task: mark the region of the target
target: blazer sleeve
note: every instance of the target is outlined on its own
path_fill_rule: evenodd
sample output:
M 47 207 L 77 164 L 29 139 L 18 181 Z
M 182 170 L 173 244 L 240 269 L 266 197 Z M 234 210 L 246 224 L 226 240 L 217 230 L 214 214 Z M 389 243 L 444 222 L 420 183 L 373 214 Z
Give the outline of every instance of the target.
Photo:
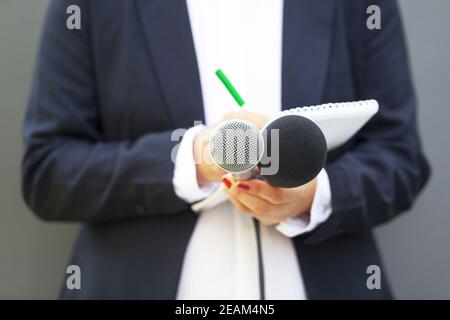
M 381 9 L 382 21 L 381 30 L 367 30 L 364 18 L 360 28 L 364 29 L 362 43 L 357 44 L 362 48 L 360 76 L 356 85 L 358 99 L 377 99 L 380 105 L 380 111 L 358 134 L 349 151 L 325 166 L 329 177 L 332 199 L 332 213 L 329 219 L 305 237 L 303 241 L 311 244 L 318 243 L 340 234 L 364 231 L 389 220 L 411 207 L 416 197 L 427 181 L 430 171 L 421 149 L 416 122 L 416 102 L 410 77 L 406 47 L 399 12 L 396 1 L 375 1 Z M 365 13 L 368 4 L 361 11 Z
M 38 54 L 28 107 L 26 113 L 23 130 L 26 148 L 22 164 L 22 192 L 27 205 L 40 217 L 47 220 L 95 222 L 110 221 L 132 217 L 173 214 L 187 209 L 188 205 L 174 194 L 172 182 L 174 166 L 171 157 L 172 149 L 179 142 L 171 140 L 171 131 L 148 133 L 135 140 L 105 141 L 101 131 L 101 120 L 96 99 L 96 87 L 89 33 L 89 14 L 87 2 L 53 0 L 49 7 Z M 71 3 L 79 4 L 82 9 L 82 30 L 69 30 L 66 26 L 66 9 Z

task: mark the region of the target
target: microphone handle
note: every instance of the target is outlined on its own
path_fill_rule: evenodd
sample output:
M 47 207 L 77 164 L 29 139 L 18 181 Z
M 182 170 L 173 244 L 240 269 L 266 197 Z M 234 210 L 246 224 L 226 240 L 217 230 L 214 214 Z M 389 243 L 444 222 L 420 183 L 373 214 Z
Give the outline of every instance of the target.
M 233 179 L 241 181 L 244 180 L 254 179 L 258 174 L 256 167 L 244 172 L 238 172 L 232 173 Z

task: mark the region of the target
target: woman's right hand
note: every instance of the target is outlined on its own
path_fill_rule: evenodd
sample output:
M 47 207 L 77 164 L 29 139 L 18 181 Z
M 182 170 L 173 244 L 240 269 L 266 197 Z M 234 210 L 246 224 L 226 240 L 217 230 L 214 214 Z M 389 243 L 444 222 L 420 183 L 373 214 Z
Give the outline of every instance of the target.
M 197 177 L 198 184 L 201 186 L 208 183 L 221 181 L 222 176 L 226 173 L 215 164 L 211 157 L 209 149 L 209 141 L 213 130 L 225 121 L 236 119 L 246 120 L 256 125 L 261 130 L 269 120 L 267 116 L 261 113 L 241 110 L 243 111 L 230 112 L 226 114 L 217 122 L 212 126 L 204 129 L 197 133 L 193 143 L 193 152 L 196 165 Z

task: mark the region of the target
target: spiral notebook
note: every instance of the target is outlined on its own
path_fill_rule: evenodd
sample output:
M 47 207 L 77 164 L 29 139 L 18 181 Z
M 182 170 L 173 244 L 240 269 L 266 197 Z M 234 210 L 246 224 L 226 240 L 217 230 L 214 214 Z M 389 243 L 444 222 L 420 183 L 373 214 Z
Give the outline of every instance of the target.
M 324 134 L 327 142 L 328 150 L 332 150 L 344 144 L 352 137 L 378 112 L 379 106 L 377 100 L 365 100 L 361 101 L 338 103 L 332 103 L 314 106 L 300 107 L 290 109 L 280 112 L 275 118 L 290 114 L 295 115 L 304 116 L 317 124 Z M 227 200 L 227 195 L 220 186 L 212 195 L 202 201 L 192 205 L 191 208 L 194 212 L 199 212 L 205 209 L 213 207 Z
M 323 132 L 327 142 L 328 150 L 332 150 L 342 145 L 352 137 L 378 112 L 379 106 L 377 100 L 366 100 L 361 101 L 338 103 L 332 103 L 315 106 L 301 107 L 286 110 L 281 112 L 280 116 L 290 114 L 303 116 L 315 122 Z

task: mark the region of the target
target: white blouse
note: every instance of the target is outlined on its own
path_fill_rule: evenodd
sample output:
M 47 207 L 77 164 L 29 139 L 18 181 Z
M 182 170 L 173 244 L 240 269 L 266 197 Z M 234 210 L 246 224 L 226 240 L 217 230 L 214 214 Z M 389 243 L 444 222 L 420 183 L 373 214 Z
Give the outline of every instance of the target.
M 236 103 L 214 74 L 219 67 L 226 73 L 246 102 L 244 109 L 267 114 L 270 118 L 281 110 L 281 83 L 283 0 L 187 0 L 187 4 L 200 75 L 206 125 L 216 122 L 227 112 L 239 110 Z M 176 299 L 259 299 L 259 283 L 257 247 L 254 224 L 251 218 L 236 209 L 227 201 L 200 214 L 186 251 Z M 266 299 L 303 299 L 307 298 L 295 249 L 291 238 L 312 230 L 331 215 L 331 192 L 326 171 L 322 170 L 318 177 L 317 188 L 310 216 L 286 220 L 275 227 L 261 225 L 261 243 Z M 203 199 L 211 193 L 215 186 L 204 189 L 198 187 L 192 149 L 193 140 L 201 125 L 187 130 L 177 152 L 173 182 L 176 194 L 181 198 L 190 203 Z

